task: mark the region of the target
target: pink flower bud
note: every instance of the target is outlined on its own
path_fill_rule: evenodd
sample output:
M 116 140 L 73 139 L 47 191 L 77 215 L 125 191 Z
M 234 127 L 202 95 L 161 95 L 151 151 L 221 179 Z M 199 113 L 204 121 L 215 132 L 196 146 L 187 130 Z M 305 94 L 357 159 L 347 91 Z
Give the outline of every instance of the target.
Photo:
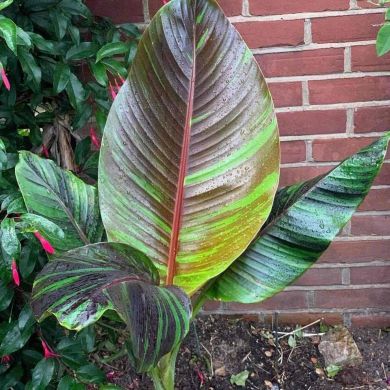
M 16 259 L 12 259 L 11 267 L 12 273 L 13 282 L 14 282 L 16 286 L 19 286 L 20 284 L 20 279 L 17 264 L 15 260 Z
M 99 139 L 94 128 L 92 126 L 90 129 L 90 137 L 92 142 L 97 149 L 100 149 L 101 144 Z
M 48 241 L 37 231 L 34 232 L 35 237 L 39 240 L 43 248 L 46 252 L 50 254 L 54 254 L 55 250 L 54 249 Z
M 5 87 L 9 92 L 11 88 L 11 86 L 5 71 L 3 67 L 1 65 L 0 67 L 0 72 L 3 84 L 4 84 Z
M 44 353 L 44 358 L 46 359 L 59 357 L 61 355 L 56 354 L 47 344 L 42 338 L 41 340 L 42 346 Z

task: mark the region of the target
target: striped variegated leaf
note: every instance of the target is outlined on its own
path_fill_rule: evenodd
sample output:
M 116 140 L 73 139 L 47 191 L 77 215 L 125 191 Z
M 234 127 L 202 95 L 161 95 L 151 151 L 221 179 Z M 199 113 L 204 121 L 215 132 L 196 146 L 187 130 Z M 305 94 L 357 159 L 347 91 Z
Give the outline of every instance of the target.
M 61 325 L 69 329 L 79 330 L 95 322 L 108 310 L 115 310 L 128 326 L 134 367 L 140 372 L 147 371 L 157 364 L 158 360 L 178 344 L 188 332 L 191 313 L 190 299 L 177 287 L 160 287 L 158 271 L 150 260 L 142 253 L 124 244 L 116 243 L 98 243 L 72 250 L 64 253 L 46 265 L 34 282 L 32 296 L 32 309 L 40 321 L 52 313 Z
M 151 258 L 168 284 L 176 284 L 191 294 L 208 280 L 222 272 L 245 250 L 269 215 L 279 176 L 279 145 L 277 124 L 270 94 L 260 70 L 251 52 L 214 0 L 172 0 L 159 11 L 142 37 L 128 77 L 111 109 L 102 141 L 99 170 L 99 189 L 102 218 L 110 241 L 127 243 L 143 252 Z
M 100 241 L 103 233 L 103 226 L 100 218 L 97 189 L 93 186 L 87 184 L 68 171 L 63 170 L 50 160 L 41 158 L 34 154 L 24 151 L 19 154 L 19 160 L 15 170 L 17 180 L 27 208 L 30 213 L 42 216 L 57 225 L 65 233 L 63 238 L 46 230 L 46 238 L 55 249 L 57 253 L 69 250 L 87 244 Z
M 390 135 L 389 133 L 374 143 L 345 160 L 333 170 L 326 174 L 303 183 L 284 188 L 277 193 L 271 215 L 264 228 L 246 251 L 219 277 L 208 292 L 209 297 L 227 301 L 236 301 L 245 303 L 258 302 L 270 297 L 282 290 L 305 272 L 322 254 L 327 249 L 331 242 L 348 221 L 366 196 L 383 163 Z

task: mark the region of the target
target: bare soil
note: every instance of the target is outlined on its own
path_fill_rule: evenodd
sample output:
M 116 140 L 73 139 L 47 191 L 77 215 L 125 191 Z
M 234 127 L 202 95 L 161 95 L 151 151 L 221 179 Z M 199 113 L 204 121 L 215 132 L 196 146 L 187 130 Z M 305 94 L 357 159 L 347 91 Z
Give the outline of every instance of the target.
M 390 333 L 385 329 L 355 329 L 351 332 L 363 356 L 363 364 L 358 368 L 345 368 L 333 378 L 329 378 L 321 355 L 318 350 L 320 339 L 318 335 L 296 338 L 296 345 L 288 341 L 288 337 L 276 336 L 271 327 L 265 327 L 257 322 L 217 316 L 198 317 L 182 347 L 178 359 L 176 373 L 176 389 L 181 390 L 213 389 L 218 390 L 236 389 L 287 390 L 334 390 L 345 389 L 390 390 Z M 149 378 L 135 374 L 129 366 L 125 358 L 110 363 L 111 367 L 105 367 L 109 380 L 125 389 L 137 389 L 148 390 L 153 388 Z M 248 377 L 243 387 L 231 383 L 232 376 L 240 373 L 248 370 Z M 304 330 L 305 333 L 317 334 L 325 329 L 316 326 Z M 290 332 L 296 328 L 283 326 L 277 328 L 277 332 Z

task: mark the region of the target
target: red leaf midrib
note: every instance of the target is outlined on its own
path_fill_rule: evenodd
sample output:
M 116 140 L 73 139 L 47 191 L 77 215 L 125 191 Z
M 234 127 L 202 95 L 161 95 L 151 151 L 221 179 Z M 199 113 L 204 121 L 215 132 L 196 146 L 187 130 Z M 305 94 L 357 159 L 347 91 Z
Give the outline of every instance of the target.
M 192 67 L 187 104 L 187 108 L 180 161 L 179 173 L 173 218 L 168 258 L 166 285 L 172 285 L 174 277 L 176 273 L 176 260 L 179 243 L 179 233 L 181 225 L 184 196 L 184 183 L 187 171 L 191 130 L 191 122 L 193 111 L 196 65 L 195 57 L 196 53 L 196 26 L 194 22 L 193 29 L 193 44 Z

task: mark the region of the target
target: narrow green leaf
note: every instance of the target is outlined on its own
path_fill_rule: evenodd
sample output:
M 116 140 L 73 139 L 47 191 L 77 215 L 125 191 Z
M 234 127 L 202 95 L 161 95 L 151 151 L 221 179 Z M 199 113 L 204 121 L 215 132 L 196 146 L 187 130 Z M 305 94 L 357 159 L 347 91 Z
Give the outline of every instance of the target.
M 0 312 L 4 310 L 8 307 L 11 302 L 14 295 L 14 289 L 10 288 L 1 280 L 0 281 Z
M 140 252 L 124 244 L 116 243 L 99 243 L 68 251 L 47 264 L 34 282 L 31 303 L 35 314 L 40 321 L 52 313 L 57 318 L 61 325 L 69 329 L 79 330 L 88 326 L 96 321 L 108 310 L 115 310 L 127 325 L 130 333 L 130 341 L 132 352 L 132 361 L 137 370 L 141 372 L 147 371 L 157 363 L 159 359 L 179 343 L 188 331 L 191 311 L 189 298 L 177 287 L 160 287 L 158 272 L 150 260 Z
M 381 27 L 378 33 L 376 44 L 376 48 L 378 56 L 382 56 L 390 51 L 390 23 L 387 23 Z
M 95 384 L 97 384 L 101 383 L 105 381 L 105 376 L 101 369 L 100 369 L 96 366 L 92 364 L 88 364 L 79 368 L 76 373 L 77 376 L 84 382 Z
M 94 62 L 90 63 L 91 70 L 96 80 L 99 84 L 103 86 L 107 86 L 108 84 L 108 79 L 105 66 L 101 63 L 92 63 Z
M 123 65 L 122 63 L 114 59 L 109 58 L 101 59 L 101 63 L 105 65 L 106 69 L 112 74 L 115 76 L 127 77 L 127 70 Z
M 27 77 L 27 82 L 30 82 L 34 91 L 38 92 L 40 88 L 41 79 L 42 75 L 41 68 L 37 64 L 34 57 L 26 48 L 22 47 L 18 47 L 18 58 L 20 62 L 21 66 Z
M 65 251 L 82 245 L 86 243 L 100 241 L 103 231 L 99 211 L 97 191 L 95 187 L 86 184 L 70 172 L 60 169 L 53 161 L 41 158 L 29 152 L 21 152 L 19 161 L 15 170 L 17 180 L 27 208 L 29 212 L 43 217 L 58 226 L 66 235 L 62 239 L 58 231 L 54 231 L 41 225 L 47 235 L 47 239 L 58 252 Z M 35 224 L 42 222 L 35 218 Z
M 0 15 L 0 35 L 5 41 L 10 50 L 12 50 L 16 55 L 17 47 L 17 27 L 15 23 L 10 19 L 4 17 Z
M 5 1 L 1 1 L 0 4 L 0 11 L 4 9 L 13 3 L 14 0 L 3 0 Z
M 69 82 L 66 87 L 66 91 L 70 101 L 72 107 L 76 109 L 80 107 L 85 100 L 86 98 L 86 93 L 82 84 L 77 77 L 72 72 L 70 75 Z
M 14 220 L 10 218 L 5 218 L 1 223 L 1 244 L 3 256 L 7 256 L 11 259 L 18 259 L 20 252 L 20 243 L 17 237 Z
M 383 163 L 390 135 L 388 132 L 377 141 L 347 159 L 328 173 L 308 181 L 282 189 L 277 193 L 271 214 L 262 231 L 245 252 L 218 278 L 209 291 L 209 297 L 226 301 L 236 301 L 246 303 L 258 302 L 270 297 L 282 290 L 305 272 L 318 259 L 349 220 L 366 196 Z
M 123 42 L 115 42 L 113 43 L 108 43 L 99 49 L 99 50 L 96 55 L 96 62 L 98 62 L 104 58 L 122 54 L 126 53 L 129 48 L 128 44 Z
M 55 8 L 54 8 L 49 11 L 49 17 L 51 21 L 51 25 L 54 30 L 56 36 L 58 40 L 62 40 L 64 38 L 67 28 L 69 20 L 69 19 L 64 13 L 59 10 Z
M 67 376 L 62 377 L 58 385 L 57 390 L 83 390 L 86 388 L 84 384 L 78 383 L 72 378 L 70 376 L 66 375 Z
M 55 359 L 47 359 L 43 358 L 35 367 L 32 372 L 32 390 L 45 390 L 49 384 L 52 379 L 54 373 L 55 367 Z
M 58 6 L 65 12 L 71 14 L 69 15 L 77 16 L 81 16 L 85 18 L 90 18 L 92 15 L 89 9 L 82 1 L 78 0 L 62 0 L 59 4 Z
M 90 57 L 94 56 L 98 49 L 98 47 L 96 43 L 92 42 L 83 42 L 79 44 L 81 45 L 73 46 L 71 47 L 66 54 L 66 59 L 69 60 L 79 60 L 86 59 Z
M 0 345 L 0 356 L 8 355 L 22 348 L 27 342 L 31 336 L 34 331 L 35 325 L 35 321 L 30 308 L 27 304 L 22 310 L 19 315 L 19 320 L 11 323 Z
M 70 78 L 71 70 L 69 66 L 67 64 L 58 62 L 55 68 L 55 70 L 53 76 L 53 87 L 54 93 L 58 94 L 64 90 L 68 84 Z

